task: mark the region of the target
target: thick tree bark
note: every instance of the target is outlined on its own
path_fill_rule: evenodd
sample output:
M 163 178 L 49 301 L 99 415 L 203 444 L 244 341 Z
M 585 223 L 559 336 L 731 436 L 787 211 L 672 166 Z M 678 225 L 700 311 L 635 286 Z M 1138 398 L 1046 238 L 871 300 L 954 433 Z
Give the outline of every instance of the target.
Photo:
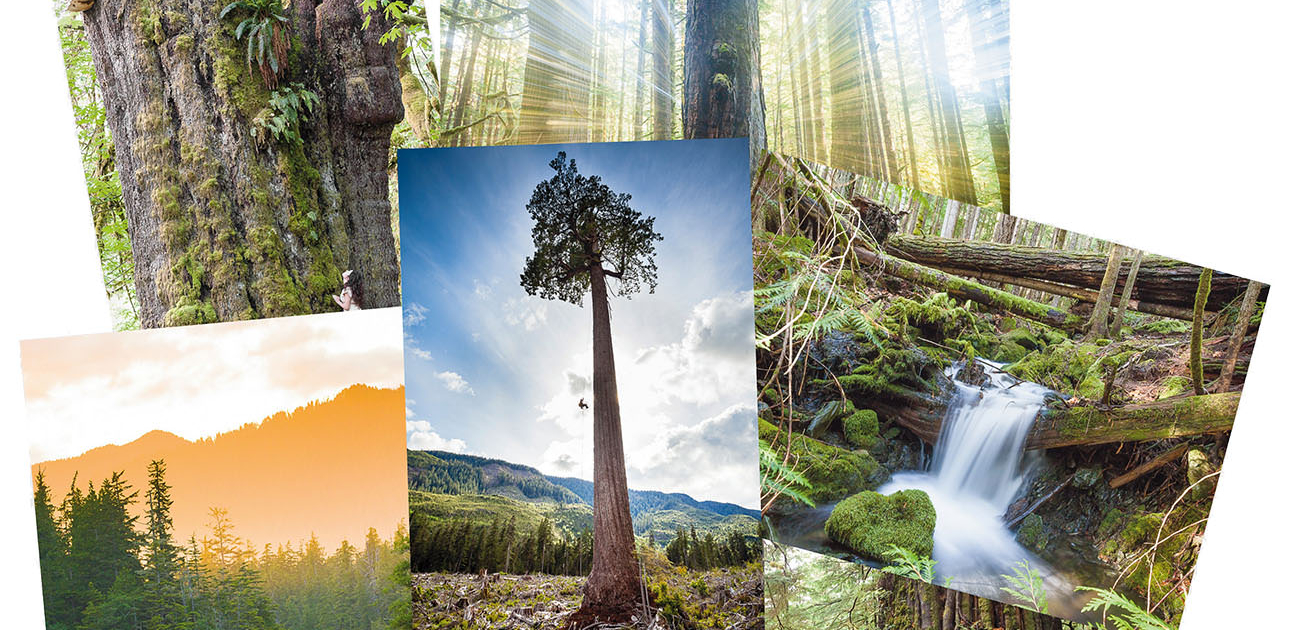
M 1123 260 L 1123 247 L 1117 243 L 1111 243 L 1107 264 L 1091 317 L 1087 325 L 1088 330 L 1085 339 L 1097 339 L 1103 337 L 1107 331 L 1111 305 Z
M 522 101 L 519 118 L 518 142 L 526 144 L 586 141 L 590 123 L 588 102 L 592 53 L 592 0 L 534 0 L 528 4 L 529 50 L 525 65 Z
M 683 131 L 685 139 L 749 137 L 750 164 L 753 168 L 766 149 L 759 57 L 758 0 L 688 0 L 685 29 L 684 74 Z
M 886 252 L 912 262 L 949 269 L 964 269 L 1030 278 L 1081 287 L 1099 287 L 1106 272 L 1107 256 L 1096 252 L 1055 250 L 986 242 L 895 235 L 885 245 Z M 1150 256 L 1144 258 L 1136 278 L 1133 297 L 1139 301 L 1173 305 L 1184 309 L 1193 303 L 1202 267 L 1167 258 Z M 1240 295 L 1249 283 L 1246 279 L 1216 272 L 1207 304 L 1208 309 L 1217 311 Z
M 1215 391 L 1220 392 L 1226 392 L 1230 390 L 1237 365 L 1237 360 L 1255 310 L 1257 301 L 1262 287 L 1261 283 L 1252 281 L 1248 285 L 1241 304 L 1223 364 Z
M 390 131 L 403 114 L 395 44 L 380 46 L 377 40 L 389 27 L 381 20 L 364 30 L 357 3 L 341 0 L 295 0 L 284 12 L 291 18 L 289 67 L 281 72 L 280 86 L 299 84 L 320 96 L 322 106 L 305 115 L 299 131 L 303 143 L 275 139 L 258 123 L 270 117 L 269 93 L 257 71 L 246 66 L 244 42 L 234 40 L 235 15 L 218 21 L 219 6 L 180 0 L 102 0 L 82 14 L 113 138 L 135 263 L 135 284 L 144 328 L 336 310 L 330 295 L 341 287 L 340 271 L 354 267 L 364 274 L 366 308 L 398 305 L 398 273 L 388 197 L 387 163 Z
M 640 608 L 641 582 L 634 554 L 634 541 L 627 486 L 623 444 L 605 274 L 598 260 L 590 265 L 593 335 L 594 495 L 593 561 L 592 570 L 585 584 L 582 606 L 569 621 L 569 627 L 583 627 L 595 621 L 627 621 Z
M 652 96 L 654 120 L 653 140 L 671 140 L 673 130 L 672 125 L 674 78 L 673 62 L 675 49 L 672 11 L 674 0 L 652 0 L 653 8 L 652 29 L 654 52 L 653 79 L 653 92 Z

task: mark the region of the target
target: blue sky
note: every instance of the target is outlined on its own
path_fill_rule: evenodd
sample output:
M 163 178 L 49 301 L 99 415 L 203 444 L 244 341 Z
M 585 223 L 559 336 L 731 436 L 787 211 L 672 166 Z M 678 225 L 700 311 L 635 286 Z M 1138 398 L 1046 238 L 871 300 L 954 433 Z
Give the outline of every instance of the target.
M 655 219 L 655 228 L 665 239 L 657 245 L 658 287 L 653 295 L 642 293 L 611 302 L 613 336 L 630 487 L 688 493 L 695 497 L 758 507 L 752 313 L 752 268 L 747 143 L 739 139 L 403 150 L 398 156 L 409 448 L 463 451 L 534 466 L 549 474 L 591 478 L 591 413 L 578 408 L 579 397 L 591 402 L 591 323 L 589 307 L 529 297 L 518 283 L 527 256 L 533 252 L 527 202 L 535 185 L 554 174 L 547 164 L 560 150 L 577 161 L 580 174 L 599 175 L 614 191 L 631 193 L 631 207 Z

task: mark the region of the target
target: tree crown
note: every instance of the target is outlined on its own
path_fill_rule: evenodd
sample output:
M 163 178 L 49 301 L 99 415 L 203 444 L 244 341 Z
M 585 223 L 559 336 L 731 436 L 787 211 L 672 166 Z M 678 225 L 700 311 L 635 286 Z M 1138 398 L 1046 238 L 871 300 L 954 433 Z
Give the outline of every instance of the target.
M 526 207 L 535 223 L 532 232 L 536 252 L 527 259 L 520 283 L 529 294 L 579 304 L 590 288 L 592 268 L 599 268 L 604 276 L 619 279 L 614 295 L 625 296 L 639 291 L 643 283 L 653 294 L 657 281 L 657 268 L 654 261 L 655 243 L 664 237 L 654 231 L 654 217 L 644 217 L 630 206 L 631 194 L 616 193 L 597 176 L 582 176 L 578 172 L 575 160 L 566 160 L 565 152 L 559 152 L 549 165 L 557 174 L 536 186 Z

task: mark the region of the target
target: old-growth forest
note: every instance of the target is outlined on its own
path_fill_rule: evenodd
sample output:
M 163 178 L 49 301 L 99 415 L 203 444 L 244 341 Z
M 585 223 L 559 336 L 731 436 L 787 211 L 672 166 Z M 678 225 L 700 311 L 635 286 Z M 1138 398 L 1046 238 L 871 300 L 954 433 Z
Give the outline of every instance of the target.
M 441 77 L 438 104 L 442 146 L 575 141 L 600 141 L 749 136 L 755 153 L 765 147 L 967 203 L 1009 211 L 1009 33 L 1006 3 L 999 0 L 787 0 L 719 2 L 708 0 L 453 0 L 443 4 Z M 745 124 L 730 125 L 739 113 Z
M 208 3 L 197 9 L 182 0 L 101 0 L 79 3 L 53 2 L 107 294 L 117 329 L 181 325 L 333 311 L 345 269 L 364 277 L 364 309 L 399 304 L 399 275 L 396 243 L 395 148 L 429 145 L 427 101 L 436 91 L 430 36 L 422 3 L 255 0 Z
M 41 472 L 36 472 L 34 499 L 46 623 L 48 628 L 65 629 L 145 630 L 186 628 L 218 630 L 224 628 L 280 630 L 330 628 L 363 630 L 410 627 L 408 539 L 401 527 L 386 541 L 371 527 L 360 547 L 345 540 L 332 553 L 314 536 L 304 541 L 254 546 L 238 534 L 237 517 L 221 507 L 210 507 L 208 527 L 200 532 L 177 532 L 172 523 L 173 500 L 164 460 L 148 463 L 148 481 L 142 492 L 125 481 L 121 471 L 101 480 L 72 485 L 57 506 Z M 133 514 L 133 504 L 144 504 L 143 517 Z
M 796 159 L 770 154 L 755 175 L 753 220 L 764 533 L 775 541 L 879 567 L 928 566 L 927 582 L 1083 623 L 1175 629 L 1181 618 L 1269 288 L 1257 282 Z M 921 611 L 916 628 L 971 627 Z M 1024 622 L 1013 616 L 996 628 L 1067 627 L 1063 620 Z
M 471 627 L 509 627 L 523 620 L 549 628 L 558 627 L 578 607 L 582 577 L 590 572 L 593 553 L 593 498 L 591 481 L 543 475 L 533 468 L 494 459 L 437 451 L 408 451 L 411 516 L 411 560 L 416 583 L 415 606 L 417 627 L 436 627 L 454 618 L 472 619 Z M 629 490 L 638 561 L 647 574 L 648 601 L 656 602 L 661 623 L 678 628 L 709 619 L 755 622 L 753 607 L 761 596 L 761 580 L 757 573 L 759 542 L 755 535 L 758 513 L 734 505 L 696 501 L 685 495 Z

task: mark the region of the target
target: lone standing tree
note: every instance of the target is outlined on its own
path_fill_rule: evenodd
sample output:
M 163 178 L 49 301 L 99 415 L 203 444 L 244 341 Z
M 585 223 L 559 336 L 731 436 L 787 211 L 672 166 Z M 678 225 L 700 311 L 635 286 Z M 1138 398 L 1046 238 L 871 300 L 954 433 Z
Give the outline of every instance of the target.
M 596 176 L 580 176 L 574 161 L 561 151 L 549 164 L 557 174 L 536 186 L 527 207 L 533 221 L 534 255 L 528 258 L 520 282 L 528 294 L 580 305 L 589 290 L 591 296 L 593 329 L 594 535 L 592 570 L 585 585 L 582 607 L 569 619 L 569 627 L 584 627 L 597 621 L 618 622 L 630 620 L 641 600 L 641 580 L 634 554 L 634 539 L 629 504 L 610 324 L 608 278 L 616 279 L 615 296 L 629 296 L 645 285 L 651 294 L 656 286 L 655 243 L 663 238 L 653 230 L 654 218 L 644 216 L 629 206 L 630 194 L 614 192 Z

